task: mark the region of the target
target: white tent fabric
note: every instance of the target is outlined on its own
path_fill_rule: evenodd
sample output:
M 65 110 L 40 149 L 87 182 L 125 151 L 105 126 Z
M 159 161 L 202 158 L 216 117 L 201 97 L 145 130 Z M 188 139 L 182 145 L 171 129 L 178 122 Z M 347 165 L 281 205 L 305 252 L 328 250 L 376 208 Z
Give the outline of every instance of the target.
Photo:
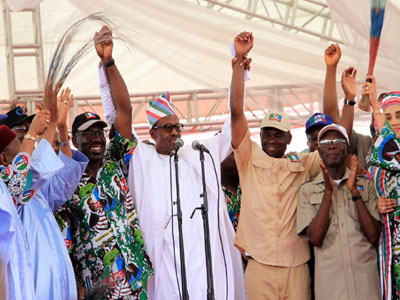
M 115 57 L 117 63 L 132 93 L 209 88 L 217 90 L 228 86 L 231 77 L 229 46 L 236 34 L 244 30 L 253 32 L 255 36 L 255 45 L 251 55 L 253 59 L 251 80 L 246 86 L 286 84 L 299 84 L 315 86 L 321 86 L 324 78 L 324 69 L 323 52 L 329 43 L 306 36 L 273 28 L 264 24 L 211 10 L 187 1 L 177 0 L 85 0 L 46 0 L 41 3 L 42 26 L 46 67 L 57 41 L 67 26 L 92 12 L 101 12 L 115 22 L 115 36 L 123 36 L 131 43 L 129 49 L 121 43 L 117 43 Z M 66 83 L 73 91 L 75 95 L 98 95 L 96 68 L 98 60 L 93 50 L 75 69 Z M 382 39 L 382 54 L 377 59 L 376 74 L 382 87 L 386 89 L 395 89 L 398 63 L 391 54 L 386 54 L 385 40 L 390 39 L 393 44 L 396 40 L 384 32 Z M 358 53 L 351 47 L 344 47 L 340 70 L 350 65 L 356 65 L 359 69 L 359 74 L 365 74 L 368 62 L 368 45 L 357 41 Z M 328 1 L 335 17 L 362 12 L 361 21 L 369 20 L 362 11 L 355 5 L 344 6 L 348 1 Z M 99 25 L 86 28 L 73 44 L 77 45 L 90 38 Z M 400 20 L 398 10 L 391 9 L 392 17 L 386 19 L 386 24 L 389 28 L 392 23 Z M 4 79 L 0 92 L 0 99 L 6 99 L 8 95 Z M 26 24 L 14 31 L 22 35 L 26 33 Z M 25 80 L 20 80 L 26 85 L 32 84 L 32 77 Z M 25 70 L 23 63 L 17 63 L 17 69 Z M 5 69 L 1 68 L 0 79 L 5 78 Z M 343 2 L 344 11 L 339 10 L 338 2 Z M 20 72 L 22 76 L 27 76 L 26 72 Z M 356 0 L 363 3 L 368 1 Z
M 126 44 L 116 41 L 115 52 L 115 59 L 131 93 L 153 93 L 207 88 L 217 90 L 225 88 L 229 85 L 231 75 L 229 45 L 236 34 L 244 30 L 253 32 L 255 36 L 255 44 L 251 54 L 253 60 L 250 80 L 245 86 L 287 85 L 298 84 L 322 88 L 325 70 L 323 52 L 329 43 L 304 35 L 271 27 L 267 24 L 205 8 L 185 0 L 45 0 L 40 4 L 44 47 L 44 62 L 47 69 L 50 58 L 60 37 L 73 22 L 93 12 L 101 12 L 114 21 L 114 36 L 125 36 Z M 344 41 L 342 48 L 342 59 L 338 69 L 338 79 L 340 79 L 340 72 L 350 65 L 357 66 L 359 82 L 363 81 L 367 70 L 368 60 L 369 0 L 326 0 Z M 400 26 L 400 0 L 392 0 L 387 13 L 375 70 L 375 74 L 381 90 L 398 90 L 400 44 L 397 31 Z M 71 87 L 75 96 L 99 95 L 97 81 L 97 58 L 94 50 L 77 65 L 64 85 Z M 34 88 L 35 77 L 34 70 L 27 68 L 26 61 L 16 60 L 17 82 L 21 89 Z M 71 47 L 75 48 L 92 37 L 99 25 L 87 24 L 79 33 Z M 16 22 L 12 35 L 16 42 L 24 40 L 24 36 L 29 35 L 31 23 Z M 289 147 L 290 151 L 303 149 L 305 145 L 304 129 L 295 129 L 294 139 Z M 3 66 L 0 70 L 0 99 L 8 99 L 7 77 L 6 70 Z M 11 7 L 22 9 L 21 2 L 31 7 L 41 0 L 7 0 Z M 368 134 L 368 120 L 355 123 L 356 131 Z M 0 53 L 4 53 L 4 29 L 0 28 Z M 0 55 L 0 65 L 5 66 L 5 55 Z M 239 0 L 231 0 L 232 5 L 244 4 Z
M 44 0 L 7 0 L 7 3 L 10 9 L 14 11 L 20 11 L 26 9 L 31 9 L 35 7 L 41 2 Z
M 370 1 L 362 0 L 354 0 L 350 1 L 342 0 L 327 0 L 332 16 L 336 23 L 347 48 L 348 52 L 354 60 L 357 66 L 367 66 L 369 55 L 369 39 L 370 17 Z M 400 8 L 392 3 L 388 1 L 385 15 L 377 61 L 375 75 L 378 83 L 389 90 L 400 90 L 400 84 L 399 79 L 400 71 L 400 61 L 399 56 L 400 50 L 399 35 L 398 31 L 400 27 Z

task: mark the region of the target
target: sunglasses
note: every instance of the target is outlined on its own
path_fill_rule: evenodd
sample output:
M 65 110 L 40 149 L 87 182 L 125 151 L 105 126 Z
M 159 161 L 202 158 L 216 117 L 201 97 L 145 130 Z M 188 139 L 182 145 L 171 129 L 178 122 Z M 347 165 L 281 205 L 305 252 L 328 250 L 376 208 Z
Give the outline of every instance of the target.
M 11 130 L 15 132 L 24 132 L 28 130 L 28 127 L 24 125 L 18 125 L 11 128 Z
M 157 129 L 161 128 L 165 130 L 167 133 L 171 133 L 174 128 L 175 128 L 176 132 L 180 133 L 181 132 L 182 132 L 184 125 L 180 123 L 173 124 L 169 123 L 167 123 L 167 124 L 159 126 L 153 126 L 153 129 Z
M 322 140 L 318 143 L 320 148 L 326 148 L 333 145 L 336 146 L 340 146 L 346 144 L 346 140 L 344 139 L 334 139 L 330 140 L 328 139 L 324 139 L 326 140 Z

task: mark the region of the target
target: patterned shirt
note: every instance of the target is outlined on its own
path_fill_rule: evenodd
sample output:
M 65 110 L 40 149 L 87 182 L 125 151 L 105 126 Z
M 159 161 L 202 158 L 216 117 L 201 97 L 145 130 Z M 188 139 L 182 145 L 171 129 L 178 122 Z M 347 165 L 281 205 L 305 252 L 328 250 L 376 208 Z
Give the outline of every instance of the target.
M 240 210 L 241 196 L 241 192 L 240 185 L 238 185 L 237 191 L 236 195 L 224 187 L 222 187 L 223 191 L 225 195 L 225 199 L 229 216 L 235 231 L 236 232 L 237 227 L 239 219 Z
M 58 213 L 58 218 L 61 229 L 65 235 L 65 239 L 75 265 L 77 280 L 90 291 L 95 288 L 107 290 L 107 299 L 147 299 L 146 284 L 149 277 L 153 275 L 151 263 L 146 253 L 142 236 L 139 226 L 135 207 L 131 194 L 127 188 L 123 168 L 129 161 L 136 146 L 136 141 L 131 141 L 117 134 L 108 146 L 104 160 L 94 179 L 85 172 L 72 198 Z

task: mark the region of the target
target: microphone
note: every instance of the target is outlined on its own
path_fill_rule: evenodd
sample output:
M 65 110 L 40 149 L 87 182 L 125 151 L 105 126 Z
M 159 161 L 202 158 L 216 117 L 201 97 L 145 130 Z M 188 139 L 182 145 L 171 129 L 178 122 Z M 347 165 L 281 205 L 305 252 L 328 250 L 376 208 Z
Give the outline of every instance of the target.
M 202 144 L 198 141 L 197 140 L 192 142 L 192 149 L 195 150 L 201 151 L 203 152 L 210 153 L 208 149 Z
M 170 156 L 171 156 L 175 155 L 184 144 L 184 142 L 181 138 L 177 138 L 175 142 L 175 144 L 170 154 Z

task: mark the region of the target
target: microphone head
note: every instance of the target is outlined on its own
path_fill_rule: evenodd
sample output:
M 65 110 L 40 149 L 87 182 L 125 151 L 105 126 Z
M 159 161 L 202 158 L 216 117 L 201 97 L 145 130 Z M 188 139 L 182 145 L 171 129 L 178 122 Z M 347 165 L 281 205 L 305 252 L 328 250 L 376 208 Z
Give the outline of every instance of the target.
M 175 146 L 178 146 L 180 148 L 184 145 L 184 141 L 180 138 L 177 138 L 175 142 Z
M 199 141 L 196 140 L 192 142 L 192 149 L 194 150 L 198 150 L 200 145 L 201 145 Z

